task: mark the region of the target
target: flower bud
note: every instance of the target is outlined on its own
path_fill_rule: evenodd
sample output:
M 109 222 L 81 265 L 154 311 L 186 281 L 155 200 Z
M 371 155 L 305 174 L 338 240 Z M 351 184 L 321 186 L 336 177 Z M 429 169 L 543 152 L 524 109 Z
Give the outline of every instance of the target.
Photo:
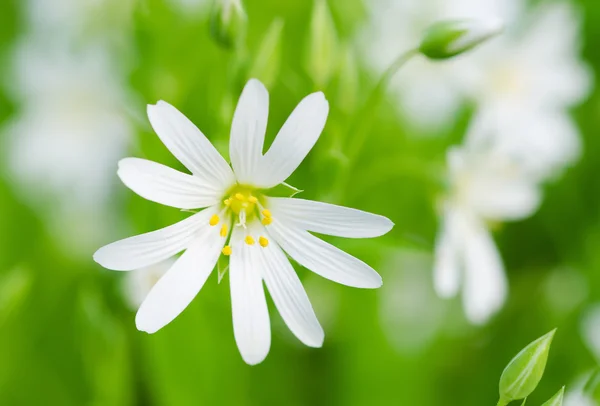
M 433 24 L 426 30 L 418 50 L 429 59 L 444 59 L 451 58 L 464 52 L 468 51 L 489 39 L 499 34 L 503 28 L 503 24 L 498 20 L 491 20 L 485 21 L 467 19 L 463 20 L 453 20 L 441 21 Z
M 335 70 L 337 58 L 338 39 L 332 15 L 328 6 L 326 0 L 315 0 L 311 18 L 310 27 L 305 65 L 307 71 L 319 89 L 326 86 L 331 78 Z
M 273 21 L 263 39 L 249 70 L 249 77 L 257 78 L 266 85 L 267 88 L 273 84 L 279 72 L 281 56 L 282 36 L 284 23 L 282 19 L 278 18 Z
M 240 0 L 216 0 L 213 6 L 210 18 L 210 33 L 214 40 L 220 45 L 226 48 L 234 48 L 241 42 L 245 34 L 246 28 L 246 15 Z

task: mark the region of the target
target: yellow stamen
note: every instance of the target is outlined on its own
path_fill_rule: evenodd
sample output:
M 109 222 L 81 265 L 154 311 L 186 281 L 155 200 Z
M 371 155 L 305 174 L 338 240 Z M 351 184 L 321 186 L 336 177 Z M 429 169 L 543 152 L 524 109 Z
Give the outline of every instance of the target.
M 242 204 L 241 202 L 241 206 L 242 208 L 246 208 L 248 207 L 248 203 L 247 202 L 243 202 Z
M 252 236 L 249 235 L 245 237 L 245 243 L 248 245 L 254 245 L 255 241 Z
M 269 242 L 267 238 L 263 236 L 260 236 L 259 239 L 259 244 L 263 247 L 267 247 L 269 243 Z
M 257 203 L 258 201 L 258 199 L 254 196 L 249 196 L 248 201 L 253 204 Z
M 262 224 L 266 226 L 271 224 L 272 222 L 272 218 L 268 217 L 264 217 L 261 222 L 262 222 Z
M 266 218 L 270 218 L 272 217 L 271 213 L 268 209 L 264 209 L 262 212 L 262 213 Z
M 227 206 L 229 206 L 231 204 L 231 200 L 232 199 L 229 198 L 225 199 L 223 203 Z
M 213 214 L 209 221 L 210 226 L 214 226 L 218 224 L 220 220 L 219 216 L 217 214 Z
M 246 199 L 246 197 L 241 193 L 236 193 L 235 196 L 236 199 L 241 201 L 245 201 Z
M 228 228 L 226 224 L 223 224 L 220 231 L 220 235 L 221 237 L 225 237 L 227 236 Z
M 222 249 L 222 254 L 226 256 L 230 256 L 232 252 L 231 246 L 227 245 Z

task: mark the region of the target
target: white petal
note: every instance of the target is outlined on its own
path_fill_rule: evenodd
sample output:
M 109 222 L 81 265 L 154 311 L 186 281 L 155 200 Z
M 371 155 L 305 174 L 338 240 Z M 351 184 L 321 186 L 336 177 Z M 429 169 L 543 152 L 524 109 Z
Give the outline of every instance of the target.
M 177 223 L 162 229 L 124 239 L 107 245 L 97 250 L 93 257 L 96 262 L 108 269 L 122 271 L 127 271 L 142 268 L 157 263 L 170 257 L 185 249 L 197 236 L 201 228 L 208 223 L 210 217 L 217 211 L 213 208 L 208 208 Z
M 222 191 L 214 188 L 209 184 L 203 181 L 198 177 L 186 174 L 155 162 L 137 158 L 125 158 L 119 162 L 118 175 L 126 186 L 145 199 L 169 206 L 184 209 L 191 209 L 207 207 L 218 203 L 222 195 Z
M 260 257 L 258 244 L 251 246 L 243 242 L 245 230 L 241 227 L 236 227 L 233 232 L 232 239 L 232 253 L 230 259 L 230 283 L 234 334 L 237 345 L 242 357 L 247 364 L 254 365 L 263 361 L 269 352 L 271 339 L 269 315 L 261 277 L 261 270 L 264 266 Z
M 268 229 L 269 233 L 290 256 L 301 265 L 322 276 L 335 282 L 349 286 L 363 288 L 379 288 L 382 284 L 382 280 L 379 274 L 365 263 L 341 250 L 303 230 L 297 229 L 285 224 L 281 220 L 275 219 Z
M 255 186 L 263 188 L 274 187 L 287 179 L 301 163 L 317 141 L 325 125 L 329 109 L 329 105 L 322 92 L 318 92 L 309 95 L 302 100 L 294 110 L 282 127 L 270 148 L 261 160 L 260 168 L 255 177 Z
M 369 238 L 383 235 L 390 231 L 394 224 L 388 218 L 359 210 L 320 202 L 293 198 L 269 198 L 267 204 L 274 217 L 285 218 L 286 222 L 298 228 L 323 234 L 351 238 Z
M 295 271 L 287 258 L 275 241 L 271 241 L 267 247 L 259 249 L 264 266 L 262 270 L 263 277 L 273 300 L 284 321 L 297 338 L 305 344 L 312 347 L 321 347 L 324 339 L 324 332 L 317 319 L 308 297 Z
M 233 119 L 230 138 L 230 159 L 238 182 L 245 184 L 253 184 L 253 177 L 259 162 L 262 157 L 264 140 L 268 119 L 269 97 L 268 92 L 262 83 L 255 79 L 250 79 L 243 90 L 236 108 Z
M 472 323 L 479 324 L 484 323 L 501 308 L 505 301 L 507 294 L 507 283 L 501 258 L 492 238 L 482 224 L 472 219 L 466 224 L 464 245 L 465 259 L 465 276 L 463 296 L 463 301 L 467 317 Z
M 148 105 L 147 112 L 152 126 L 164 144 L 179 161 L 194 174 L 217 189 L 224 191 L 232 185 L 235 181 L 232 170 L 224 159 L 199 129 L 186 117 L 174 107 L 164 101 L 160 101 L 155 105 Z
M 219 234 L 219 227 L 210 227 L 207 223 L 202 230 L 201 234 L 158 282 L 154 286 L 142 304 L 136 315 L 136 325 L 139 330 L 150 333 L 154 333 L 175 319 L 189 304 L 199 292 L 215 266 L 225 241 Z
M 460 236 L 455 227 L 452 211 L 448 210 L 445 215 L 436 243 L 435 248 L 434 277 L 434 286 L 437 293 L 440 297 L 447 298 L 455 296 L 458 292 L 460 285 L 460 249 L 462 245 L 459 240 Z

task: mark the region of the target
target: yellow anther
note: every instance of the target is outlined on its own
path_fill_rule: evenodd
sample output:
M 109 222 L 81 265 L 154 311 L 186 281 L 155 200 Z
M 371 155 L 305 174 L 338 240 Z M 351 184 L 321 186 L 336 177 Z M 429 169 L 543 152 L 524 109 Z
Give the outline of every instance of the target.
M 228 228 L 226 224 L 223 224 L 220 231 L 220 235 L 221 237 L 225 237 L 227 236 Z
M 226 245 L 222 250 L 222 254 L 226 256 L 230 256 L 232 252 L 232 248 L 228 245 Z
M 272 218 L 268 217 L 264 217 L 261 222 L 262 222 L 262 224 L 266 226 L 271 224 L 272 222 Z
M 269 243 L 269 242 L 267 238 L 263 236 L 260 236 L 259 239 L 259 244 L 263 247 L 267 247 Z
M 248 201 L 253 204 L 257 203 L 258 201 L 258 199 L 254 196 L 249 196 Z
M 271 213 L 268 209 L 264 209 L 262 212 L 262 213 L 266 218 L 270 218 L 272 217 Z
M 255 241 L 252 236 L 249 235 L 245 237 L 245 243 L 248 245 L 254 245 L 255 243 Z
M 225 199 L 223 203 L 227 206 L 229 206 L 231 204 L 231 200 L 232 199 L 229 198 Z
M 213 214 L 209 221 L 210 226 L 214 226 L 218 224 L 220 220 L 219 216 L 217 214 Z
M 235 196 L 236 199 L 241 201 L 245 201 L 246 199 L 246 197 L 241 193 L 236 193 Z

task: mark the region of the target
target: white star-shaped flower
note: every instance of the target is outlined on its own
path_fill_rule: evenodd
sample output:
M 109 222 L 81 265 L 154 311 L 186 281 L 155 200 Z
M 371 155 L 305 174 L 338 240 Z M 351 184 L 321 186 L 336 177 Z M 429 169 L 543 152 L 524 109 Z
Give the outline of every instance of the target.
M 200 290 L 222 254 L 230 257 L 229 274 L 235 339 L 243 359 L 250 365 L 263 361 L 270 349 L 270 324 L 263 286 L 264 281 L 279 312 L 291 331 L 307 346 L 321 347 L 324 334 L 300 281 L 285 253 L 301 265 L 326 278 L 352 287 L 373 288 L 381 286 L 381 277 L 370 266 L 314 236 L 310 232 L 352 238 L 365 238 L 383 235 L 393 227 L 393 223 L 385 217 L 335 205 L 294 198 L 268 197 L 268 190 L 285 181 L 300 164 L 316 142 L 325 125 L 329 104 L 321 92 L 311 94 L 302 100 L 284 124 L 268 151 L 262 154 L 268 114 L 268 92 L 258 80 L 251 79 L 244 88 L 233 118 L 230 142 L 231 167 L 195 125 L 171 105 L 162 101 L 148 107 L 148 116 L 155 131 L 167 147 L 193 175 L 182 173 L 157 163 L 137 158 L 126 158 L 119 163 L 118 175 L 129 188 L 146 199 L 181 209 L 204 209 L 180 222 L 165 228 L 109 244 L 95 252 L 94 259 L 107 269 L 127 271 L 148 266 L 185 251 L 166 274 L 157 282 L 138 310 L 135 323 L 140 330 L 153 333 L 168 324 L 184 310 Z
M 442 212 L 443 218 L 435 249 L 434 284 L 439 295 L 443 297 L 456 296 L 462 284 L 463 294 L 463 304 L 467 318 L 473 323 L 482 324 L 501 308 L 506 298 L 507 286 L 502 259 L 487 228 L 487 223 L 522 219 L 532 214 L 538 207 L 541 197 L 536 180 L 526 177 L 519 165 L 502 153 L 491 150 L 484 151 L 476 150 L 469 145 L 462 148 L 451 149 L 448 156 L 450 191 L 443 203 Z

